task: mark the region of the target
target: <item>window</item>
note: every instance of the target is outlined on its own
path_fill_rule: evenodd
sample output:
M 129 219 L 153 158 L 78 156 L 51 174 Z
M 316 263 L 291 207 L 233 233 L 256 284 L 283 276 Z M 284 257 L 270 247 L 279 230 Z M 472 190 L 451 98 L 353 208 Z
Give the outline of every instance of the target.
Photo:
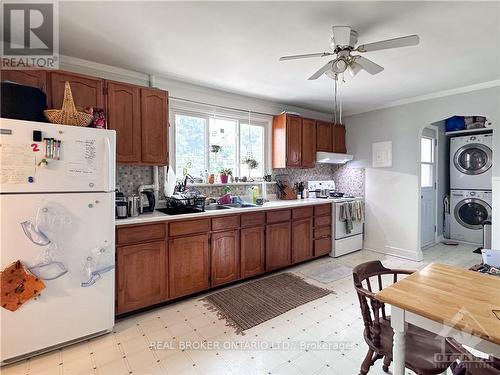
M 434 151 L 434 139 L 425 137 L 421 137 L 421 187 L 425 188 L 434 187 L 434 158 L 435 160 Z
M 223 113 L 206 110 L 193 111 L 184 109 L 173 109 L 175 170 L 178 177 L 188 173 L 195 177 L 208 173 L 218 175 L 221 169 L 231 169 L 233 176 L 254 178 L 263 176 L 266 170 L 268 153 L 267 149 L 268 145 L 266 134 L 270 120 L 260 116 L 255 119 L 246 112 L 236 113 Z

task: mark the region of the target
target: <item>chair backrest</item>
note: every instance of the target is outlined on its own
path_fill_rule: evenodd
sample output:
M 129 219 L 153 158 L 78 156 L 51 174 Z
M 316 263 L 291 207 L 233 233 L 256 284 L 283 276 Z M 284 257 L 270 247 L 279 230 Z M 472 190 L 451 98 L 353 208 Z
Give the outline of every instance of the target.
M 455 340 L 451 338 L 447 338 L 447 343 L 452 349 L 452 351 L 460 361 L 462 365 L 465 369 L 467 375 L 500 375 L 500 360 L 491 356 L 487 359 L 480 358 L 475 356 L 466 349 Z
M 408 275 L 415 271 L 399 269 L 389 269 L 383 266 L 380 261 L 371 261 L 360 264 L 353 269 L 353 275 L 354 285 L 357 293 L 365 328 L 366 335 L 375 347 L 380 347 L 380 334 L 381 330 L 380 323 L 380 318 L 387 320 L 385 304 L 375 298 L 375 293 L 384 288 L 383 275 L 392 275 L 391 283 L 398 282 L 398 275 Z M 371 283 L 375 284 L 375 291 Z

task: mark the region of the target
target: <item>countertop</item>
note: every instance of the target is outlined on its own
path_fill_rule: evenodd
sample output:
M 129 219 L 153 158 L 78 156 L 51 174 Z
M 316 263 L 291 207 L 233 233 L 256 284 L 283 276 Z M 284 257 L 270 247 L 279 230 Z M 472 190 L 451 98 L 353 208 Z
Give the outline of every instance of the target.
M 210 210 L 199 213 L 195 213 L 175 215 L 168 215 L 157 211 L 140 215 L 136 217 L 131 217 L 124 219 L 115 219 L 115 225 L 118 226 L 137 224 L 142 224 L 161 221 L 168 221 L 185 219 L 200 218 L 224 215 L 239 214 L 249 212 L 287 208 L 293 208 L 311 205 L 342 202 L 353 200 L 351 198 L 325 199 L 311 198 L 310 199 L 282 200 L 270 201 L 261 206 L 241 208 L 233 208 L 222 210 Z

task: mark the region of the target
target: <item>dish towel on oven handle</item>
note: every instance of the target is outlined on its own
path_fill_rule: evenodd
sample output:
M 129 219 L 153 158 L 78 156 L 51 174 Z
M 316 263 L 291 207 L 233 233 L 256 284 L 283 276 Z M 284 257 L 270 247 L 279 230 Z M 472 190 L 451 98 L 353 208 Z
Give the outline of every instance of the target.
M 353 226 L 353 222 L 363 222 L 364 218 L 364 209 L 363 204 L 361 200 L 358 199 L 353 201 L 344 203 L 340 205 L 339 210 L 339 220 L 345 222 L 346 228 L 346 233 L 349 234 L 352 232 Z

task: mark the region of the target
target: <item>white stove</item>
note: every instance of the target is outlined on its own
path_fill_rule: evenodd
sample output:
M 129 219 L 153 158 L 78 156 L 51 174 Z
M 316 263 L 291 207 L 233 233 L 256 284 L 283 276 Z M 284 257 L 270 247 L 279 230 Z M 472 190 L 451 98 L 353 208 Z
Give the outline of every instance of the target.
M 322 181 L 308 181 L 307 186 L 311 198 L 311 191 L 321 191 L 320 195 L 315 195 L 316 198 L 323 198 L 328 201 L 332 202 L 332 248 L 330 254 L 331 257 L 337 257 L 359 250 L 363 248 L 363 237 L 364 221 L 352 221 L 352 228 L 348 229 L 345 221 L 340 218 L 340 210 L 342 205 L 357 200 L 363 200 L 362 198 L 356 197 L 334 197 L 330 194 L 335 192 L 336 186 L 334 180 L 326 180 Z

